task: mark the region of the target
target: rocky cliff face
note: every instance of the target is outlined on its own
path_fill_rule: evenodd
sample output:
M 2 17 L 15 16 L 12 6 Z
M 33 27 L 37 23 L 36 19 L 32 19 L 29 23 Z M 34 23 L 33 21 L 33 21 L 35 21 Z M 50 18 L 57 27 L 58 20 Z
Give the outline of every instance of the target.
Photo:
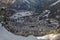
M 59 8 L 60 8 L 60 5 L 59 5 L 60 3 L 59 2 L 60 2 L 60 0 L 57 1 L 57 0 L 54 0 L 52 1 L 52 0 L 16 0 L 14 3 L 10 5 L 9 6 L 7 5 L 7 6 L 2 6 L 7 8 L 1 8 L 1 10 L 0 10 L 1 12 L 0 12 L 1 14 L 0 14 L 2 19 L 1 22 L 5 28 L 9 31 L 17 35 L 28 36 L 28 35 L 41 36 L 45 35 L 50 32 L 51 30 L 55 30 L 60 28 L 60 25 L 59 24 L 60 24 L 60 19 L 59 18 L 60 18 L 60 14 L 59 14 L 60 13 L 60 9 Z M 51 5 L 53 5 L 51 6 Z M 10 1 L 9 1 L 10 2 Z M 2 4 L 2 3 L 1 4 Z M 58 3 L 58 4 L 57 3 Z M 3 13 L 3 14 L 2 14 Z

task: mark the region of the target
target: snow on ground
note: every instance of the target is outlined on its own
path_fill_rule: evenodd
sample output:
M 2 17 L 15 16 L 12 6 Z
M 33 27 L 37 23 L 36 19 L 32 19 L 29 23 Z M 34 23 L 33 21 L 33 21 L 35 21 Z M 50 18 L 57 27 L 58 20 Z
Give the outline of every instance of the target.
M 50 5 L 51 6 L 53 6 L 59 3 L 60 1 L 60 0 L 57 0 L 57 1 Z
M 22 11 L 24 12 L 19 12 L 10 17 L 11 18 L 16 19 L 20 17 L 32 15 L 33 12 L 31 11 L 24 11 L 26 12 Z

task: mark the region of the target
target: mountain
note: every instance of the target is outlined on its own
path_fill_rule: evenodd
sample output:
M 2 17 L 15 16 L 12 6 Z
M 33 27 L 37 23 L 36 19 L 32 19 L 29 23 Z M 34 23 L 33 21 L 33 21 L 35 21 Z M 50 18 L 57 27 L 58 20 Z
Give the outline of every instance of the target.
M 52 0 L 54 1 L 50 0 L 16 0 L 13 4 L 9 5 L 7 5 L 3 3 L 4 4 L 3 7 L 1 6 L 2 7 L 0 11 L 1 11 L 0 14 L 1 12 L 1 16 L 4 16 L 0 18 L 4 19 L 0 21 L 4 21 L 2 23 L 3 25 L 6 29 L 14 34 L 19 35 L 26 36 L 30 35 L 39 36 L 47 35 L 46 34 L 53 30 L 58 29 L 60 28 L 60 24 L 59 26 L 60 22 L 60 18 L 59 20 L 60 16 L 60 13 L 59 15 L 60 11 L 60 4 L 59 6 L 60 2 L 59 4 L 60 0 L 56 1 L 58 0 Z M 2 3 L 1 4 L 2 6 Z M 4 5 L 5 5 L 5 6 L 4 7 Z M 51 7 L 51 5 L 52 5 L 52 6 Z M 7 8 L 4 8 L 5 7 Z M 2 13 L 3 13 L 3 14 L 2 15 Z

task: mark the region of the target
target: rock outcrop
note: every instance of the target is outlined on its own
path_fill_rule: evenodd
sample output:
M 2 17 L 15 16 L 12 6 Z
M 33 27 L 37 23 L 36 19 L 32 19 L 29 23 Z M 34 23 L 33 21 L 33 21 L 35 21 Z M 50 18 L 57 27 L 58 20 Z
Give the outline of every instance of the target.
M 0 13 L 1 17 L 0 17 L 1 18 L 0 20 L 2 24 L 9 31 L 17 35 L 28 36 L 28 35 L 34 35 L 34 36 L 43 36 L 43 35 L 49 34 L 52 31 L 52 33 L 54 33 L 54 31 L 51 30 L 57 30 L 57 29 L 60 29 L 60 14 L 59 13 L 60 13 L 60 9 L 59 8 L 60 8 L 60 5 L 59 5 L 60 3 L 59 3 L 60 2 L 59 0 L 58 1 L 55 0 L 55 1 L 52 2 L 52 1 L 48 1 L 48 0 L 45 1 L 43 0 L 42 1 L 40 0 L 40 1 L 38 0 L 38 1 L 34 0 L 32 1 L 32 0 L 29 1 L 27 0 L 24 1 L 24 0 L 22 0 L 22 3 L 21 0 L 19 0 L 14 2 L 15 3 L 8 6 L 7 4 L 6 8 L 0 8 L 0 10 L 1 12 Z M 54 6 L 51 6 L 47 4 L 49 2 L 49 4 L 53 4 L 53 2 L 55 3 Z M 10 1 L 8 0 L 7 3 L 9 3 L 11 0 Z M 3 0 L 2 2 L 4 2 L 5 3 L 5 1 Z M 48 2 L 46 3 L 46 1 Z M 20 1 L 21 3 L 19 3 Z M 59 31 L 58 33 L 60 33 Z M 39 2 L 42 2 L 42 3 Z M 43 3 L 43 5 L 42 4 Z M 32 9 L 34 9 L 32 10 Z M 39 4 L 38 3 L 39 3 Z M 46 4 L 45 3 L 46 3 Z M 58 3 L 58 4 L 57 3 Z M 37 4 L 38 4 L 38 5 Z M 41 5 L 40 5 L 41 4 Z M 44 4 L 45 4 L 45 5 Z M 57 4 L 57 5 L 56 4 Z M 41 9 L 41 10 L 40 10 Z

